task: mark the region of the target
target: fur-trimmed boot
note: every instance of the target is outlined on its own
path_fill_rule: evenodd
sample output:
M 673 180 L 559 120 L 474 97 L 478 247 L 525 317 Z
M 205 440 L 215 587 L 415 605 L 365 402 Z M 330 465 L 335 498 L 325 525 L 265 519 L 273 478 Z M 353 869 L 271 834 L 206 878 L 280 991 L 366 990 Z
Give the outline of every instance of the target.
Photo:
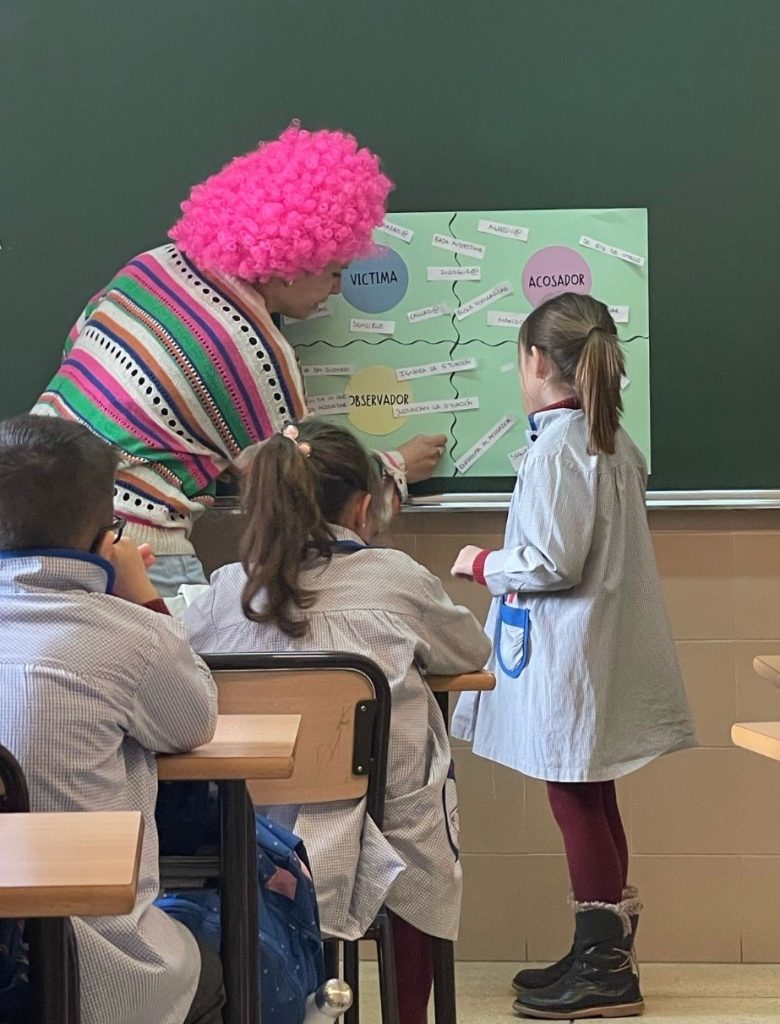
M 632 916 L 638 917 L 639 903 L 635 900 L 623 900 L 620 904 L 592 903 L 575 903 L 575 939 L 571 964 L 565 974 L 546 988 L 523 991 L 514 1003 L 514 1010 L 518 1015 L 544 1019 L 569 1020 L 597 1017 L 619 1017 L 639 1015 L 645 1010 L 633 956 Z
M 555 963 L 545 968 L 522 970 L 516 974 L 512 982 L 513 989 L 519 995 L 525 991 L 543 988 L 554 983 L 568 971 L 574 961 L 575 943 L 573 939 L 570 951 L 561 959 Z M 639 911 L 642 907 L 639 902 L 638 891 L 635 886 L 627 886 L 623 892 L 623 901 L 633 901 L 635 908 L 630 914 L 632 930 L 632 937 L 635 937 Z M 575 903 L 574 898 L 570 894 L 568 902 L 573 907 Z

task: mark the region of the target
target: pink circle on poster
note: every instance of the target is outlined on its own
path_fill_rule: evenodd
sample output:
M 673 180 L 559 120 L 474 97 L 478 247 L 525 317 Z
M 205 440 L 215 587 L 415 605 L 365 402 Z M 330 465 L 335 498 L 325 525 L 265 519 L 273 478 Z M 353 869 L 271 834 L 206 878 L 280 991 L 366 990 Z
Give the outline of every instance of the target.
M 553 296 L 566 292 L 585 294 L 589 293 L 592 285 L 592 275 L 588 264 L 580 253 L 566 246 L 550 246 L 539 250 L 531 256 L 524 268 L 522 276 L 522 287 L 527 300 L 535 307 Z

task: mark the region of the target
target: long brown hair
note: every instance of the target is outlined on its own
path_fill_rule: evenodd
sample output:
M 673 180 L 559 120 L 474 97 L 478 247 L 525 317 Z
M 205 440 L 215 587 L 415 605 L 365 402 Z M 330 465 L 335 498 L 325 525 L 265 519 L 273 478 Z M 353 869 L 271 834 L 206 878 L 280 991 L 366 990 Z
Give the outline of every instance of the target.
M 529 353 L 533 346 L 547 354 L 559 371 L 563 381 L 573 389 L 581 402 L 587 425 L 589 454 L 615 453 L 615 438 L 622 411 L 621 379 L 625 371 L 625 364 L 615 325 L 606 305 L 590 296 L 567 292 L 552 298 L 533 311 L 523 323 L 520 333 L 520 342 Z
M 317 595 L 302 588 L 299 581 L 302 562 L 313 554 L 329 559 L 334 536 L 328 524 L 337 523 L 347 502 L 355 495 L 370 494 L 377 502 L 381 485 L 381 475 L 378 462 L 348 430 L 316 419 L 307 419 L 299 424 L 297 442 L 281 434 L 273 435 L 259 450 L 243 482 L 241 503 L 249 521 L 242 540 L 242 563 L 247 577 L 242 596 L 242 611 L 247 618 L 258 623 L 274 622 L 287 636 L 302 637 L 308 628 L 305 619 L 293 616 L 293 610 L 310 608 Z M 253 607 L 253 601 L 262 590 L 265 598 L 261 611 Z M 309 454 L 304 454 L 299 445 L 308 446 Z

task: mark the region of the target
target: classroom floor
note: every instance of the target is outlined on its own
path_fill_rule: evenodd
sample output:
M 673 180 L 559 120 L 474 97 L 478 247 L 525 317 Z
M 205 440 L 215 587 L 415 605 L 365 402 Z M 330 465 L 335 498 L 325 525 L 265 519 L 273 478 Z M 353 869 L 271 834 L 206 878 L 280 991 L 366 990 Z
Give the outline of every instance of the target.
M 643 1021 L 649 1024 L 667 1024 L 683 1021 L 687 1024 L 749 1024 L 776 1024 L 780 1018 L 780 965 L 681 964 L 673 965 L 650 964 L 642 967 L 642 986 L 647 1006 Z M 497 1024 L 515 1019 L 511 1012 L 512 996 L 510 982 L 514 965 L 504 963 L 459 963 L 457 967 L 459 1024 Z M 376 972 L 374 963 L 363 963 L 362 968 L 361 1024 L 380 1024 L 376 1002 Z

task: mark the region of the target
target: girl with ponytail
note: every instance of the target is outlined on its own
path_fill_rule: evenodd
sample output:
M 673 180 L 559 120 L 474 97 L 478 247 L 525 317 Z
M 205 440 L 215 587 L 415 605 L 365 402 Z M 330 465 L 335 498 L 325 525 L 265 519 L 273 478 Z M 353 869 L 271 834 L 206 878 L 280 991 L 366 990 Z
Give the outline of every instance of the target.
M 401 1024 L 426 1024 L 433 969 L 431 935 L 453 940 L 457 934 L 461 894 L 461 869 L 458 857 L 456 799 L 446 725 L 421 672 L 449 674 L 481 669 L 490 655 L 490 643 L 470 611 L 452 604 L 438 579 L 403 552 L 369 546 L 378 529 L 382 475 L 380 462 L 349 431 L 312 418 L 285 429 L 260 447 L 244 479 L 243 505 L 247 520 L 241 563 L 225 566 L 212 576 L 211 587 L 188 607 L 185 620 L 194 649 L 212 653 L 334 651 L 367 654 L 381 667 L 391 685 L 392 711 L 383 833 L 379 835 L 356 801 L 273 809 L 274 816 L 304 839 L 310 855 L 324 933 L 352 940 L 364 934 L 383 902 L 392 912 L 398 974 Z
M 471 546 L 462 549 L 451 571 L 489 588 L 493 599 L 486 630 L 495 643 L 489 669 L 497 674 L 496 691 L 462 696 L 453 719 L 452 734 L 471 742 L 474 752 L 546 782 L 551 808 L 562 835 L 573 891 L 575 938 L 570 952 L 546 970 L 522 971 L 514 978 L 516 1014 L 553 1019 L 635 1015 L 644 1010 L 633 947 L 640 905 L 636 890 L 628 885 L 628 852 L 614 781 L 667 753 L 696 744 L 683 684 L 666 615 L 646 515 L 645 495 L 647 469 L 642 455 L 620 425 L 624 360 L 615 326 L 606 306 L 589 296 L 565 292 L 532 311 L 521 328 L 519 346 L 521 383 L 530 426 L 509 513 L 503 548 L 492 552 Z

